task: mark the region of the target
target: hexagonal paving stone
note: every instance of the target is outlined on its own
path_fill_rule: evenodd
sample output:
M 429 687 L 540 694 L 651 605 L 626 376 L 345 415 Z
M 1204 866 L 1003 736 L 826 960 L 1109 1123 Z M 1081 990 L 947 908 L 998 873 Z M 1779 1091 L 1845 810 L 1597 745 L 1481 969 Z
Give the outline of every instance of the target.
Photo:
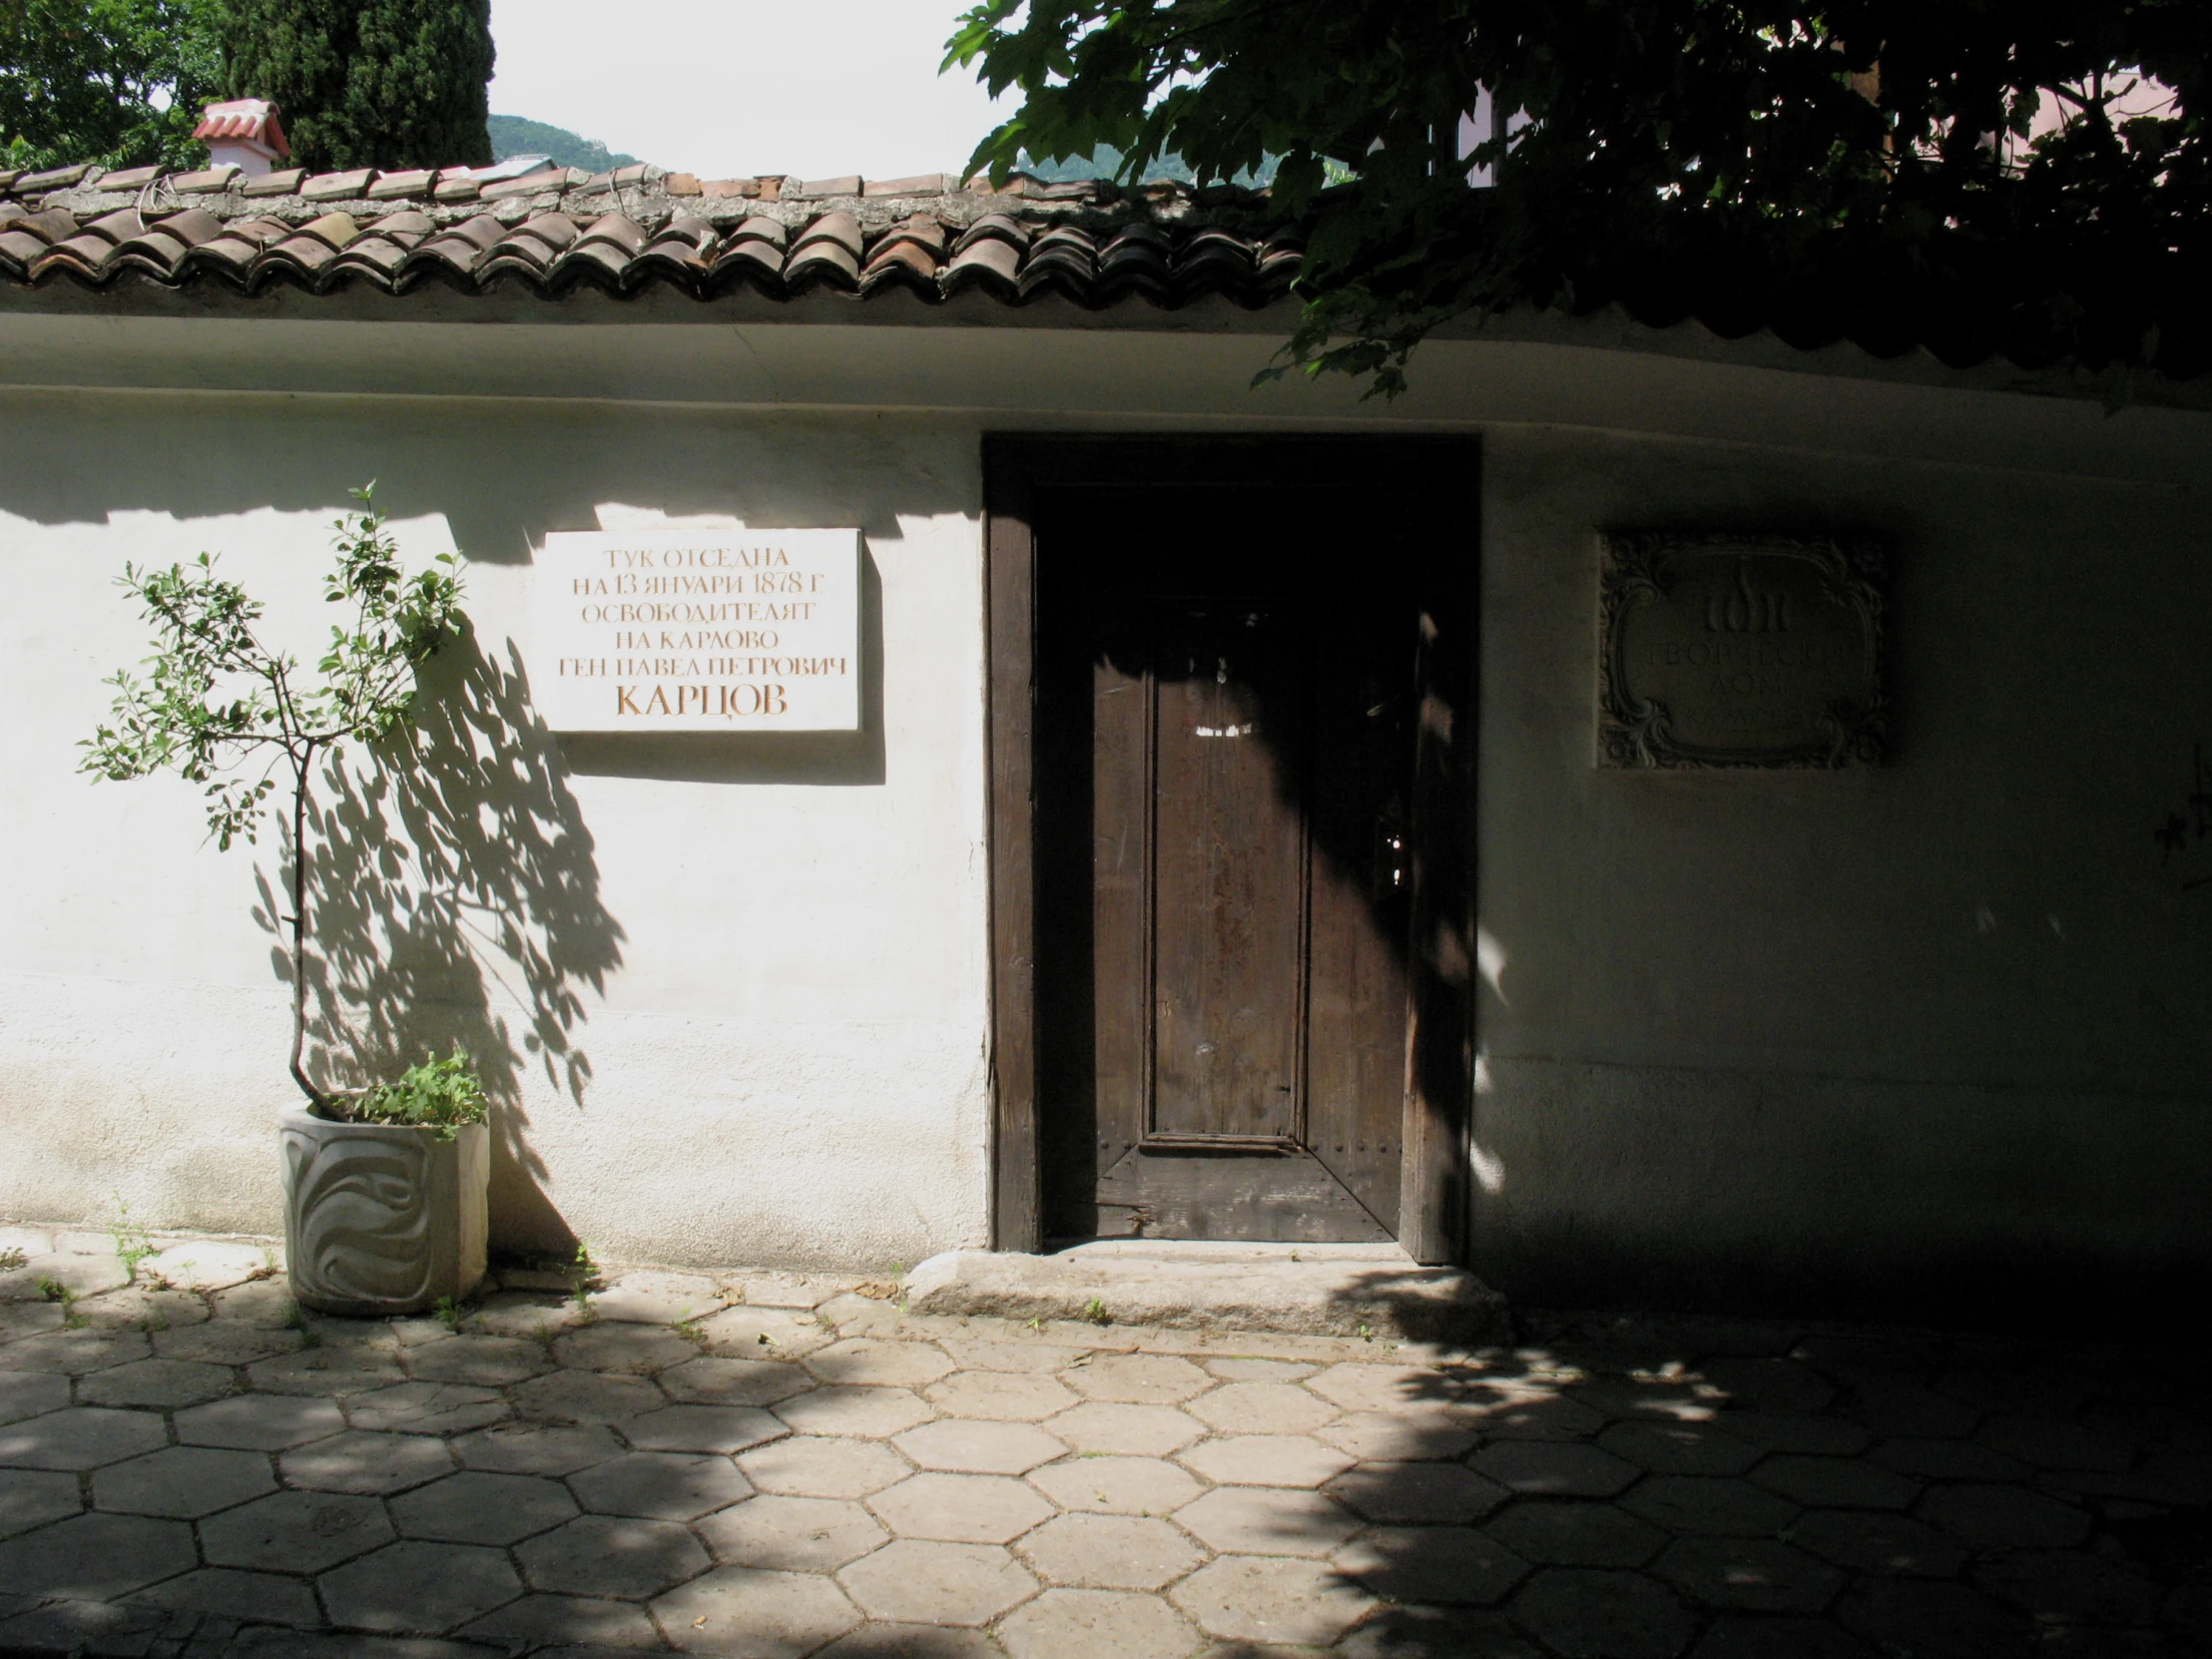
M 1619 1494 L 1643 1472 L 1637 1466 L 1596 1446 L 1570 1442 L 1512 1441 L 1486 1445 L 1472 1458 L 1472 1468 L 1518 1493 L 1540 1496 L 1604 1498 Z
M 1389 1462 L 1457 1459 L 1475 1446 L 1479 1437 L 1460 1407 L 1428 1406 L 1394 1413 L 1361 1412 L 1347 1414 L 1315 1430 L 1312 1437 L 1343 1452 L 1354 1461 Z
M 651 1381 L 641 1378 L 580 1371 L 561 1371 L 514 1386 L 509 1396 L 518 1411 L 526 1416 L 564 1422 L 614 1424 L 666 1405 L 666 1396 Z
M 1992 1482 L 2025 1481 L 2032 1471 L 2024 1464 L 1974 1440 L 1907 1437 L 1881 1441 L 1868 1455 L 1877 1464 L 1910 1476 L 1939 1480 Z
M 1651 1569 L 1692 1600 L 1714 1608 L 1780 1613 L 1817 1613 L 1827 1606 L 1844 1582 L 1844 1575 L 1809 1554 L 1773 1539 L 1728 1539 L 1695 1537 L 1678 1539 L 1661 1554 Z
M 552 1369 L 544 1348 L 527 1340 L 477 1335 L 458 1335 L 405 1351 L 401 1360 L 411 1377 L 422 1381 L 503 1387 L 529 1379 Z
M 776 1272 L 760 1272 L 746 1275 L 731 1287 L 732 1298 L 748 1306 L 811 1310 L 842 1294 L 858 1281 L 843 1275 L 810 1275 Z
M 1980 1413 L 1952 1397 L 1916 1384 L 1896 1382 L 1861 1382 L 1845 1404 L 1851 1415 L 1881 1436 L 1962 1437 L 1973 1432 L 1980 1419 Z
M 1516 1553 L 1535 1563 L 1548 1565 L 1631 1568 L 1645 1564 L 1666 1545 L 1669 1535 L 1658 1527 L 1609 1504 L 1581 1501 L 1524 1500 L 1513 1504 L 1489 1523 L 1484 1530 Z
M 1763 1455 L 1760 1448 L 1711 1424 L 1637 1420 L 1612 1424 L 1597 1438 L 1600 1447 L 1650 1472 L 1725 1476 L 1743 1473 Z
M 1061 1438 L 1035 1425 L 972 1419 L 941 1419 L 898 1435 L 892 1443 L 921 1468 L 958 1472 L 1017 1474 L 1064 1455 L 1069 1448 Z
M 0 1539 L 79 1513 L 83 1507 L 76 1475 L 60 1471 L 0 1470 Z
M 214 1295 L 211 1299 L 218 1322 L 273 1331 L 281 1329 L 289 1324 L 296 1314 L 296 1307 L 282 1278 L 248 1283 Z
M 211 1564 L 272 1571 L 311 1574 L 389 1542 L 395 1535 L 381 1503 L 372 1498 L 339 1494 L 281 1491 L 200 1522 L 200 1532 L 206 1557 Z
M 583 1317 L 571 1299 L 553 1294 L 513 1291 L 502 1291 L 480 1299 L 470 1320 L 471 1332 L 506 1338 L 529 1339 L 545 1338 L 581 1324 Z
M 250 1385 L 258 1391 L 328 1397 L 373 1390 L 408 1381 L 397 1362 L 396 1354 L 354 1345 L 339 1346 L 326 1343 L 248 1367 Z
M 541 1591 L 645 1600 L 707 1569 L 712 1563 L 691 1532 L 679 1523 L 645 1518 L 586 1515 L 518 1545 L 513 1552 L 534 1589 Z
M 138 1265 L 137 1276 L 141 1282 L 165 1281 L 181 1290 L 216 1292 L 254 1280 L 268 1280 L 274 1272 L 268 1256 L 261 1246 L 206 1240 L 172 1245 Z
M 723 1564 L 797 1571 L 830 1572 L 881 1545 L 890 1535 L 858 1502 L 767 1494 L 701 1518 L 694 1530 Z
M 770 1406 L 817 1385 L 815 1378 L 797 1366 L 781 1362 L 739 1360 L 701 1357 L 664 1371 L 657 1380 L 666 1393 L 679 1402 L 731 1405 Z
M 1126 1354 L 1100 1356 L 1063 1374 L 1062 1381 L 1075 1391 L 1097 1400 L 1146 1404 L 1175 1404 L 1199 1394 L 1213 1384 L 1214 1380 L 1190 1361 L 1172 1356 Z
M 1560 1653 L 1584 1659 L 1672 1659 L 1684 1650 L 1694 1630 L 1694 1618 L 1666 1588 L 1642 1574 L 1581 1568 L 1547 1568 L 1535 1574 L 1510 1604 L 1514 1621 Z
M 1002 1548 L 984 1545 L 897 1539 L 839 1571 L 838 1580 L 852 1600 L 873 1618 L 908 1622 L 980 1627 L 1034 1593 L 1038 1583 Z
M 1156 1597 L 1101 1590 L 1052 1589 L 1007 1617 L 998 1628 L 999 1641 L 1012 1659 L 1184 1659 L 1199 1645 L 1199 1632 Z
M 1804 1365 L 1790 1360 L 1718 1357 L 1701 1362 L 1699 1369 L 1706 1381 L 1721 1389 L 1739 1405 L 1748 1403 L 1763 1411 L 1820 1412 L 1835 1398 L 1836 1389 L 1816 1372 Z
M 1007 1420 L 1038 1421 L 1076 1403 L 1076 1396 L 1049 1376 L 983 1371 L 959 1372 L 926 1387 L 924 1397 L 940 1411 L 952 1416 Z
M 792 1431 L 782 1419 L 758 1407 L 680 1404 L 667 1406 L 624 1421 L 623 1436 L 640 1449 L 733 1453 L 783 1437 Z
M 551 1351 L 563 1366 L 598 1372 L 648 1376 L 699 1357 L 699 1348 L 685 1338 L 664 1328 L 622 1323 L 610 1323 L 583 1327 L 556 1340 Z
M 0 1348 L 0 1371 L 33 1372 L 80 1376 L 151 1357 L 151 1350 L 146 1336 L 135 1332 L 112 1332 L 83 1329 L 58 1331 L 23 1339 Z
M 1050 1431 L 1076 1451 L 1145 1456 L 1167 1456 L 1205 1435 L 1206 1427 L 1178 1408 L 1164 1405 L 1093 1401 L 1079 1405 L 1049 1420 Z
M 1736 1477 L 1654 1475 L 1646 1478 L 1620 1501 L 1623 1508 L 1669 1530 L 1693 1534 L 1727 1536 L 1772 1536 L 1796 1515 L 1799 1506 Z
M 1517 1392 L 1495 1400 L 1477 1400 L 1462 1408 L 1487 1439 L 1577 1440 L 1588 1438 L 1605 1426 L 1605 1414 L 1582 1401 L 1560 1394 L 1543 1391 L 1530 1394 Z
M 701 1276 L 640 1269 L 622 1275 L 588 1298 L 590 1308 L 602 1321 L 668 1325 L 719 1313 L 725 1301 L 715 1280 Z
M 679 1645 L 707 1652 L 745 1654 L 751 1659 L 800 1659 L 861 1621 L 861 1614 L 831 1580 L 819 1576 L 740 1567 L 720 1567 L 651 1603 L 659 1626 L 671 1632 Z
M 592 1512 L 686 1521 L 751 1496 L 754 1487 L 726 1455 L 641 1452 L 596 1465 L 569 1477 L 569 1485 L 585 1508 Z
M 1810 1511 L 1797 1518 L 1785 1532 L 1789 1540 L 1842 1567 L 1858 1572 L 1896 1576 L 1950 1577 L 1963 1566 L 1970 1551 L 1960 1541 L 1919 1520 L 1893 1514 L 1861 1511 Z
M 567 1488 L 555 1480 L 538 1476 L 472 1471 L 449 1475 L 392 1500 L 389 1509 L 402 1537 L 501 1546 L 546 1530 L 576 1515 L 580 1510 Z
M 1168 1592 L 1173 1603 L 1210 1635 L 1233 1641 L 1325 1645 L 1339 1638 L 1375 1605 L 1373 1597 L 1333 1567 L 1319 1561 L 1229 1555 L 1202 1568 Z
M 622 1444 L 604 1425 L 553 1425 L 531 1422 L 511 1422 L 463 1435 L 449 1443 L 464 1466 L 506 1473 L 563 1476 L 622 1455 Z
M 82 1378 L 78 1385 L 78 1399 L 87 1404 L 168 1409 L 193 1405 L 231 1393 L 234 1382 L 233 1373 L 225 1367 L 182 1361 L 151 1359 L 130 1363 Z
M 351 1430 L 280 1454 L 278 1468 L 287 1484 L 315 1490 L 380 1494 L 398 1491 L 450 1473 L 455 1463 L 445 1446 L 437 1440 L 417 1435 Z
M 836 1332 L 812 1314 L 769 1308 L 740 1307 L 728 1309 L 701 1322 L 698 1327 L 705 1341 L 706 1352 L 714 1356 L 745 1359 L 799 1359 L 832 1343 Z
M 1714 1419 L 1713 1428 L 1765 1451 L 1840 1456 L 1857 1456 L 1875 1442 L 1875 1434 L 1862 1425 L 1839 1416 L 1770 1412 L 1729 1411 Z
M 2082 1510 L 2025 1487 L 2001 1485 L 1940 1486 L 1929 1492 L 1919 1511 L 1922 1519 L 1980 1548 L 2065 1548 L 2080 1544 L 2089 1534 L 2092 1519 Z
M 0 1425 L 39 1415 L 67 1406 L 71 1398 L 71 1384 L 65 1376 L 40 1373 L 0 1373 Z
M 741 1455 L 739 1466 L 761 1491 L 800 1496 L 859 1498 L 893 1484 L 911 1473 L 908 1464 L 889 1448 L 878 1443 L 851 1439 L 794 1436 Z
M 1321 1493 L 1277 1488 L 1225 1487 L 1208 1493 L 1176 1512 L 1174 1519 L 1211 1548 L 1226 1553 L 1323 1557 L 1338 1549 L 1359 1527 L 1359 1520 Z
M 1440 1604 L 1491 1605 L 1503 1599 L 1531 1570 L 1530 1564 L 1481 1532 L 1463 1527 L 1383 1527 L 1363 1534 L 1332 1557 L 1337 1568 L 1368 1591 L 1390 1602 Z
M 1071 1510 L 1149 1515 L 1171 1513 L 1198 1496 L 1202 1488 L 1185 1470 L 1160 1459 L 1102 1456 L 1075 1458 L 1034 1470 L 1027 1479 L 1063 1508 Z
M 467 1545 L 403 1540 L 320 1575 L 316 1585 L 332 1621 L 339 1626 L 386 1631 L 436 1633 L 480 1617 L 522 1593 L 522 1583 L 503 1551 Z
M 0 1542 L 0 1590 L 39 1598 L 60 1597 L 96 1601 L 110 1600 L 198 1565 L 188 1523 L 130 1515 L 85 1513 Z
M 171 1446 L 101 1470 L 93 1479 L 94 1506 L 121 1512 L 196 1519 L 277 1489 L 267 1454 L 189 1446 Z
M 1266 1434 L 1205 1440 L 1179 1454 L 1187 1466 L 1218 1484 L 1239 1484 L 1316 1487 L 1353 1465 L 1354 1458 L 1309 1436 Z
M 1209 1375 L 1225 1382 L 1296 1382 L 1317 1374 L 1323 1367 L 1303 1362 L 1245 1357 L 1225 1357 L 1204 1361 L 1203 1368 Z
M 1052 1506 L 1021 1480 L 1000 1476 L 923 1473 L 876 1493 L 868 1505 L 899 1536 L 941 1541 L 1004 1544 L 1052 1515 Z
M 1463 1389 L 1442 1374 L 1431 1369 L 1413 1366 L 1349 1363 L 1332 1366 L 1305 1382 L 1304 1386 L 1345 1410 L 1391 1411 L 1416 1401 L 1461 1396 Z
M 346 1397 L 343 1407 L 349 1423 L 356 1428 L 423 1434 L 453 1434 L 483 1427 L 510 1416 L 511 1408 L 496 1389 L 480 1385 L 443 1383 L 417 1381 Z
M 327 1437 L 346 1427 L 341 1411 L 332 1400 L 247 1393 L 179 1412 L 174 1418 L 180 1442 L 249 1450 L 276 1451 Z
M 2132 1466 L 2138 1447 L 2132 1438 L 2089 1423 L 2055 1420 L 2041 1416 L 2008 1415 L 1991 1418 L 1977 1430 L 1976 1439 L 2000 1453 L 2045 1469 L 2121 1471 Z
M 901 1387 L 830 1384 L 787 1398 L 775 1407 L 776 1412 L 792 1429 L 805 1434 L 885 1438 L 934 1417 L 933 1409 L 911 1390 Z
M 954 1364 L 940 1349 L 927 1344 L 883 1341 L 863 1338 L 843 1340 L 808 1357 L 804 1362 L 807 1371 L 823 1382 L 904 1387 L 916 1390 L 954 1371 Z
M 217 1320 L 199 1324 L 175 1326 L 171 1329 L 154 1331 L 150 1338 L 157 1358 L 206 1363 L 230 1367 L 243 1366 L 297 1351 L 304 1338 L 293 1330 L 266 1330 L 236 1322 Z
M 940 1343 L 961 1368 L 1044 1375 L 1059 1373 L 1091 1353 L 1087 1349 L 1031 1339 L 1003 1340 L 947 1336 Z
M 1265 1382 L 1226 1383 L 1187 1403 L 1185 1410 L 1224 1434 L 1293 1434 L 1309 1432 L 1339 1415 L 1339 1408 L 1294 1383 Z
M 1978 1588 L 2050 1625 L 2148 1626 L 2156 1623 L 2165 1593 L 2137 1563 L 2084 1551 L 2016 1551 L 1977 1564 L 1973 1578 Z
M 1452 1463 L 1363 1464 L 1328 1482 L 1327 1491 L 1371 1522 L 1464 1524 L 1483 1518 L 1507 1498 L 1505 1489 L 1486 1477 Z
M 1766 1459 L 1749 1476 L 1755 1483 L 1806 1506 L 1904 1510 L 1920 1495 L 1920 1484 L 1885 1468 L 1854 1459 L 1777 1454 Z
M 323 1624 L 323 1615 L 307 1584 L 285 1575 L 210 1566 L 167 1579 L 133 1594 L 131 1604 L 144 1604 L 261 1624 L 278 1624 L 307 1629 Z
M 1843 1626 L 1885 1654 L 2007 1655 L 2031 1652 L 2029 1622 L 1981 1593 L 1958 1584 L 1922 1581 L 1869 1579 L 1858 1582 L 1841 1597 L 1833 1616 Z
M 127 1459 L 164 1445 L 168 1436 L 161 1416 L 149 1412 L 98 1407 L 68 1407 L 0 1427 L 0 1466 L 41 1469 L 84 1470 Z
M 1204 1559 L 1185 1533 L 1165 1520 L 1099 1513 L 1073 1513 L 1049 1521 L 1021 1541 L 1016 1552 L 1048 1583 L 1103 1589 L 1156 1590 L 1187 1573 Z
M 1803 1617 L 1725 1614 L 1716 1618 L 1694 1651 L 1694 1659 L 1870 1659 L 1871 1650 L 1831 1622 Z
M 866 1621 L 818 1652 L 816 1659 L 1004 1659 L 1004 1651 L 982 1631 L 968 1628 L 899 1623 L 886 1621 Z
M 524 1596 L 454 1632 L 461 1639 L 510 1645 L 527 1644 L 538 1651 L 595 1652 L 624 1649 L 664 1649 L 662 1638 L 643 1608 L 621 1602 L 582 1596 L 536 1594 Z

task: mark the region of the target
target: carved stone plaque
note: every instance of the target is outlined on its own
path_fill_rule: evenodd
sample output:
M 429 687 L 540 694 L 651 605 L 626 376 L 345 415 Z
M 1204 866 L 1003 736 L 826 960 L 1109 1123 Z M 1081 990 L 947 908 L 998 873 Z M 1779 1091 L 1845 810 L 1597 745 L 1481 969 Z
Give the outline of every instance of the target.
M 1883 560 L 1881 548 L 1864 542 L 1665 532 L 1608 536 L 1601 592 L 1599 759 L 1602 766 L 1625 768 L 1837 768 L 1878 764 L 1884 756 L 1888 711 L 1883 691 Z

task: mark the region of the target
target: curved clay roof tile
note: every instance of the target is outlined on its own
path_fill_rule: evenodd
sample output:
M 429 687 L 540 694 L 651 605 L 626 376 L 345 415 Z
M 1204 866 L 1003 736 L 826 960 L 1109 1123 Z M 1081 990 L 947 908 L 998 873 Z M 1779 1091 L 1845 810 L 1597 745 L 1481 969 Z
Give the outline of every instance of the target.
M 1028 248 L 1032 239 L 1030 231 L 1008 215 L 991 212 L 976 220 L 954 243 L 955 256 L 964 253 L 980 241 L 994 240 L 1010 246 L 1018 252 Z
M 857 287 L 859 265 L 855 253 L 840 240 L 830 236 L 802 242 L 787 264 L 784 276 L 788 285 L 793 291 L 821 281 L 845 289 Z
M 566 214 L 551 212 L 537 215 L 526 221 L 519 229 L 518 234 L 529 236 L 557 250 L 564 249 L 573 244 L 581 234 L 581 228 Z
M 756 215 L 746 219 L 730 237 L 732 245 L 741 240 L 755 240 L 768 243 L 781 252 L 789 245 L 789 231 L 781 222 L 764 216 Z
M 581 241 L 587 244 L 613 244 L 632 256 L 641 252 L 647 244 L 648 238 L 644 229 L 626 215 L 619 213 L 609 213 L 599 217 L 584 231 Z
M 201 246 L 226 233 L 224 222 L 203 208 L 190 208 L 157 221 L 155 229 L 176 238 L 189 248 Z
M 826 242 L 842 249 L 852 262 L 852 272 L 856 276 L 858 259 L 863 249 L 863 235 L 858 222 L 853 215 L 840 211 L 822 215 L 807 226 L 798 238 L 798 248 L 803 254 L 814 245 Z
M 1021 261 L 1020 251 L 1006 241 L 993 237 L 985 237 L 971 243 L 950 262 L 943 275 L 942 283 L 945 292 L 949 294 L 980 286 L 1009 295 L 1013 294 Z

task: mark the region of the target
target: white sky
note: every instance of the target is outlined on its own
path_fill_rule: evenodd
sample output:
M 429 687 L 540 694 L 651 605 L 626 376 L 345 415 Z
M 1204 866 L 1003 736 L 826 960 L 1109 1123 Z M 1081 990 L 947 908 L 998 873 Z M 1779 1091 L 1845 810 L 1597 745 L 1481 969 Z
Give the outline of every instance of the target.
M 998 117 L 969 71 L 956 69 L 940 79 L 935 71 L 963 6 L 956 0 L 494 0 L 491 23 L 498 57 L 490 94 L 492 112 L 544 121 L 670 169 L 708 178 L 778 174 L 817 178 L 855 173 L 879 179 L 958 169 Z

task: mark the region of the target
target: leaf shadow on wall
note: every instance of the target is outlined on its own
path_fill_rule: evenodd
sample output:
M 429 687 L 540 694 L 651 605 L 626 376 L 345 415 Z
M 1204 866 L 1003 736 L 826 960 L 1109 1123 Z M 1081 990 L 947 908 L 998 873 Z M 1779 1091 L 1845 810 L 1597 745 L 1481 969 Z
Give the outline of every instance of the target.
M 470 634 L 423 667 L 414 725 L 364 759 L 330 765 L 318 780 L 309 830 L 309 1071 L 328 1088 L 352 1088 L 392 1080 L 409 1065 L 459 1046 L 475 1064 L 492 1107 L 491 1233 L 495 1248 L 512 1253 L 569 1255 L 578 1243 L 547 1193 L 547 1169 L 532 1145 L 524 1088 L 531 1072 L 581 1108 L 593 1073 L 582 1038 L 586 991 L 599 992 L 623 960 L 624 929 L 602 902 L 593 840 L 568 783 L 558 744 L 531 707 L 523 664 L 510 643 L 504 665 L 487 655 Z M 272 969 L 289 983 L 288 903 L 269 871 L 262 870 L 256 921 L 275 936 Z

